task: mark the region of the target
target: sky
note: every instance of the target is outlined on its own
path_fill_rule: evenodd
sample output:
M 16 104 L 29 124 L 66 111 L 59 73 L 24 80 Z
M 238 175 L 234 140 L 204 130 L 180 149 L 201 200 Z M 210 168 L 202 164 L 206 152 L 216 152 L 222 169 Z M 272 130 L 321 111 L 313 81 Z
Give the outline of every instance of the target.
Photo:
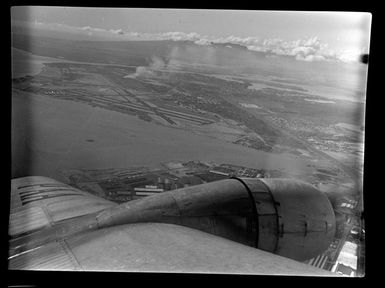
M 39 29 L 62 30 L 79 34 L 83 33 L 90 37 L 120 40 L 155 39 L 190 40 L 202 45 L 207 45 L 211 42 L 229 42 L 241 44 L 247 46 L 249 50 L 267 51 L 280 55 L 294 55 L 298 60 L 315 61 L 329 59 L 338 59 L 344 61 L 354 60 L 356 56 L 369 51 L 371 14 L 354 12 L 298 12 L 276 11 L 228 10 L 200 10 L 184 9 L 96 8 L 62 7 L 12 7 L 12 19 L 14 23 L 23 23 Z

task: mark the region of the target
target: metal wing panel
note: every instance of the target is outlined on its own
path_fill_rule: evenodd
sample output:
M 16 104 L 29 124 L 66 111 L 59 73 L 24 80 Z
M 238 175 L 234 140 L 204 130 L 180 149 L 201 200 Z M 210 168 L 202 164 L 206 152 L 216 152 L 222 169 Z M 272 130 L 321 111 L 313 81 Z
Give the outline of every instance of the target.
M 64 240 L 58 242 L 53 242 L 46 245 L 29 251 L 18 255 L 9 259 L 9 268 L 16 270 L 71 270 L 69 271 L 77 270 L 81 270 L 81 268 L 75 257 L 72 254 Z
M 13 238 L 33 232 L 40 229 L 55 225 L 56 222 L 96 212 L 117 204 L 106 200 L 57 181 L 50 178 L 37 176 L 31 176 L 11 180 L 11 207 L 9 223 L 9 235 Z
M 115 226 L 82 234 L 65 240 L 67 259 L 63 255 L 63 248 L 55 247 L 60 253 L 54 251 L 54 244 L 50 244 L 15 257 L 10 262 L 9 269 L 33 269 L 64 270 L 72 265 L 78 269 L 93 271 L 179 272 L 184 273 L 215 273 L 238 274 L 262 274 L 299 275 L 313 275 L 330 276 L 335 274 L 290 259 L 275 255 L 197 230 L 172 224 L 148 223 Z M 58 264 L 50 266 L 51 261 Z M 56 255 L 52 259 L 52 254 Z
M 88 222 L 81 222 L 81 218 L 74 218 L 81 215 L 88 219 L 90 211 L 97 211 L 117 204 L 99 198 L 48 178 L 42 177 L 26 177 L 21 179 L 12 180 L 12 203 L 19 206 L 11 208 L 10 227 L 10 235 L 13 239 L 15 253 L 10 253 L 9 269 L 56 270 L 75 270 L 80 269 L 94 271 L 132 271 L 209 273 L 273 274 L 290 275 L 335 275 L 328 272 L 290 259 L 275 255 L 210 234 L 190 228 L 172 224 L 150 223 L 139 223 L 114 226 L 107 228 L 75 234 L 69 234 L 59 241 L 55 238 L 57 233 L 63 233 L 73 225 L 81 230 Z M 27 250 L 17 249 L 27 240 L 38 234 L 48 241 L 34 246 L 25 246 Z M 19 194 L 33 195 L 28 197 L 28 203 Z M 54 230 L 44 229 L 48 226 L 53 226 Z M 44 230 L 35 233 L 38 228 Z M 73 218 L 63 222 L 61 220 Z M 55 233 L 50 235 L 50 231 Z
M 47 226 L 49 226 L 50 222 L 44 211 L 41 207 L 28 207 L 23 210 L 10 214 L 9 225 L 9 235 L 18 235 L 23 234 L 29 231 L 33 231 L 41 229 Z

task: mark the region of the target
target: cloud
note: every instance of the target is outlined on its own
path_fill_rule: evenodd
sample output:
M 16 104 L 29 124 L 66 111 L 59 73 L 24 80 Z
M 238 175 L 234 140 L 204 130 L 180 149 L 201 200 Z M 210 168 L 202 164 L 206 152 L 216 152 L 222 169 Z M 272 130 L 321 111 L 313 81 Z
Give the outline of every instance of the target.
M 89 26 L 83 26 L 85 27 L 80 27 L 81 30 L 91 31 L 93 28 Z
M 203 39 L 201 39 L 194 41 L 195 44 L 200 45 L 211 45 L 211 41 L 210 41 L 207 39 L 201 38 Z
M 142 66 L 138 66 L 136 69 L 135 73 L 130 74 L 123 77 L 124 78 L 128 78 L 145 77 L 150 77 L 154 76 L 154 72 L 149 69 L 147 68 L 149 67 Z
M 162 69 L 166 68 L 166 64 L 161 58 L 154 56 L 151 58 L 150 67 L 151 69 L 155 70 Z
M 300 54 L 297 54 L 295 57 L 296 60 L 306 61 L 310 62 L 317 61 L 324 61 L 327 59 L 324 56 L 320 55 L 310 55 L 304 56 Z
M 164 39 L 165 40 L 184 41 L 196 41 L 202 38 L 199 34 L 194 32 L 190 33 L 178 32 L 164 32 L 166 33 L 161 33 L 159 34 L 160 38 Z
M 314 47 L 299 46 L 292 49 L 291 52 L 294 55 L 301 55 L 306 57 L 307 56 L 314 55 L 317 50 L 316 51 Z
M 259 43 L 259 38 L 255 37 L 246 37 L 244 38 L 231 35 L 231 36 L 212 39 L 211 40 L 212 43 L 229 43 L 243 45 L 248 46 L 257 45 L 255 44 Z
M 247 46 L 248 49 L 253 51 L 264 52 L 270 55 L 276 55 L 293 56 L 296 60 L 309 62 L 318 61 L 328 61 L 351 62 L 359 61 L 359 55 L 364 54 L 364 49 L 358 49 L 346 51 L 337 51 L 330 49 L 327 43 L 323 43 L 318 37 L 311 37 L 306 39 L 300 39 L 292 41 L 286 41 L 278 38 L 266 39 L 256 42 L 256 44 Z
M 262 52 L 267 52 L 267 49 L 265 47 L 256 45 L 251 45 L 247 46 L 248 50 Z
M 360 60 L 361 55 L 365 53 L 364 50 L 365 49 L 351 49 L 349 50 L 344 50 L 337 52 L 335 52 L 335 57 L 339 60 L 343 62 L 359 62 Z
M 77 28 L 83 30 L 90 32 L 105 32 L 109 31 L 105 29 L 92 27 L 88 26 L 84 26 L 84 27 Z
M 109 31 L 115 34 L 123 35 L 124 33 L 125 32 L 121 29 L 114 30 L 112 29 Z
M 225 37 L 214 37 L 200 34 L 193 32 L 188 33 L 175 31 L 174 32 L 154 33 L 143 33 L 132 31 L 125 31 L 122 29 L 106 29 L 88 26 L 81 27 L 77 27 L 56 23 L 35 22 L 27 22 L 29 28 L 32 24 L 35 28 L 70 32 L 70 31 L 90 37 L 121 40 L 161 40 L 184 41 L 191 41 L 197 45 L 209 46 L 213 43 L 227 43 L 243 45 L 250 51 L 264 52 L 268 57 L 273 55 L 280 56 L 290 56 L 299 61 L 329 61 L 350 62 L 359 61 L 359 56 L 366 52 L 362 49 L 335 51 L 328 47 L 327 43 L 323 43 L 319 38 L 315 36 L 305 39 L 300 39 L 289 41 L 278 38 L 273 38 L 261 39 L 255 36 L 244 37 L 240 37 L 232 35 Z
M 169 63 L 167 65 L 161 58 L 154 56 L 153 56 L 148 66 L 138 66 L 136 69 L 135 73 L 130 74 L 123 77 L 124 78 L 138 78 L 136 77 L 145 78 L 157 76 L 156 75 L 155 71 L 157 70 L 168 69 Z

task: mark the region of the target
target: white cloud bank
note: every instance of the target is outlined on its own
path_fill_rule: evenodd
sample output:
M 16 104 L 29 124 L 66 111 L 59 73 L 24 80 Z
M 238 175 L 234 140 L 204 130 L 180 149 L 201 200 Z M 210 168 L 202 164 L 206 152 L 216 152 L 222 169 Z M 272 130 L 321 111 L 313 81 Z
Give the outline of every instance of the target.
M 149 33 L 127 32 L 121 29 L 105 29 L 87 26 L 83 27 L 77 27 L 61 24 L 47 24 L 39 22 L 34 22 L 27 25 L 34 25 L 41 28 L 43 26 L 47 29 L 54 30 L 56 29 L 67 32 L 71 30 L 78 33 L 85 33 L 89 36 L 94 36 L 95 38 L 104 37 L 109 39 L 124 40 L 162 40 L 185 41 L 191 41 L 198 45 L 211 45 L 214 43 L 226 43 L 237 44 L 245 46 L 248 50 L 253 51 L 264 52 L 268 57 L 280 55 L 293 57 L 297 60 L 304 61 L 327 61 L 350 62 L 358 62 L 361 54 L 365 53 L 364 49 L 354 49 L 342 51 L 336 51 L 330 48 L 326 43 L 322 43 L 318 37 L 311 37 L 307 39 L 301 39 L 293 41 L 287 41 L 278 38 L 266 39 L 260 39 L 257 37 L 244 37 L 230 36 L 217 38 L 200 34 L 193 32 L 189 33 L 179 32 Z

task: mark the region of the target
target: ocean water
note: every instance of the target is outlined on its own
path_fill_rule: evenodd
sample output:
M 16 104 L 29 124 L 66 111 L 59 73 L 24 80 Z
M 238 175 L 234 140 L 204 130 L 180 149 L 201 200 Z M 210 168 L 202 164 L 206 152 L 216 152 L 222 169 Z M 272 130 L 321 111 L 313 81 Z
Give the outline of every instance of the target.
M 29 175 L 43 175 L 62 180 L 62 171 L 69 169 L 84 168 L 90 169 L 121 168 L 136 166 L 158 166 L 161 162 L 193 160 L 211 161 L 241 165 L 250 167 L 281 170 L 300 175 L 309 174 L 308 161 L 293 155 L 268 153 L 233 144 L 215 138 L 145 122 L 134 117 L 69 101 L 54 99 L 33 94 L 14 92 L 12 98 L 12 173 L 14 177 Z M 217 58 L 214 64 L 223 68 L 235 63 L 238 63 L 231 75 L 239 72 L 274 79 L 280 79 L 282 83 L 296 85 L 313 91 L 315 96 L 324 96 L 326 102 L 344 98 L 353 101 L 365 101 L 366 78 L 367 67 L 361 64 L 321 63 L 307 63 L 290 59 L 282 59 L 247 56 L 242 56 L 238 62 L 233 59 L 228 63 Z M 32 75 L 40 72 L 44 62 L 61 61 L 60 59 L 32 55 L 13 48 L 13 75 Z M 186 56 L 184 61 L 197 61 L 199 54 L 190 59 Z
M 139 120 L 135 117 L 74 102 L 19 92 L 15 92 L 13 96 L 12 131 L 12 158 L 13 176 L 18 177 L 26 175 L 40 175 L 47 176 L 64 181 L 62 170 L 82 168 L 88 169 L 123 168 L 138 166 L 158 167 L 161 162 L 195 160 L 234 164 L 257 168 L 276 169 L 293 173 L 304 174 L 308 172 L 308 162 L 293 155 L 268 153 L 233 144 L 214 138 Z

